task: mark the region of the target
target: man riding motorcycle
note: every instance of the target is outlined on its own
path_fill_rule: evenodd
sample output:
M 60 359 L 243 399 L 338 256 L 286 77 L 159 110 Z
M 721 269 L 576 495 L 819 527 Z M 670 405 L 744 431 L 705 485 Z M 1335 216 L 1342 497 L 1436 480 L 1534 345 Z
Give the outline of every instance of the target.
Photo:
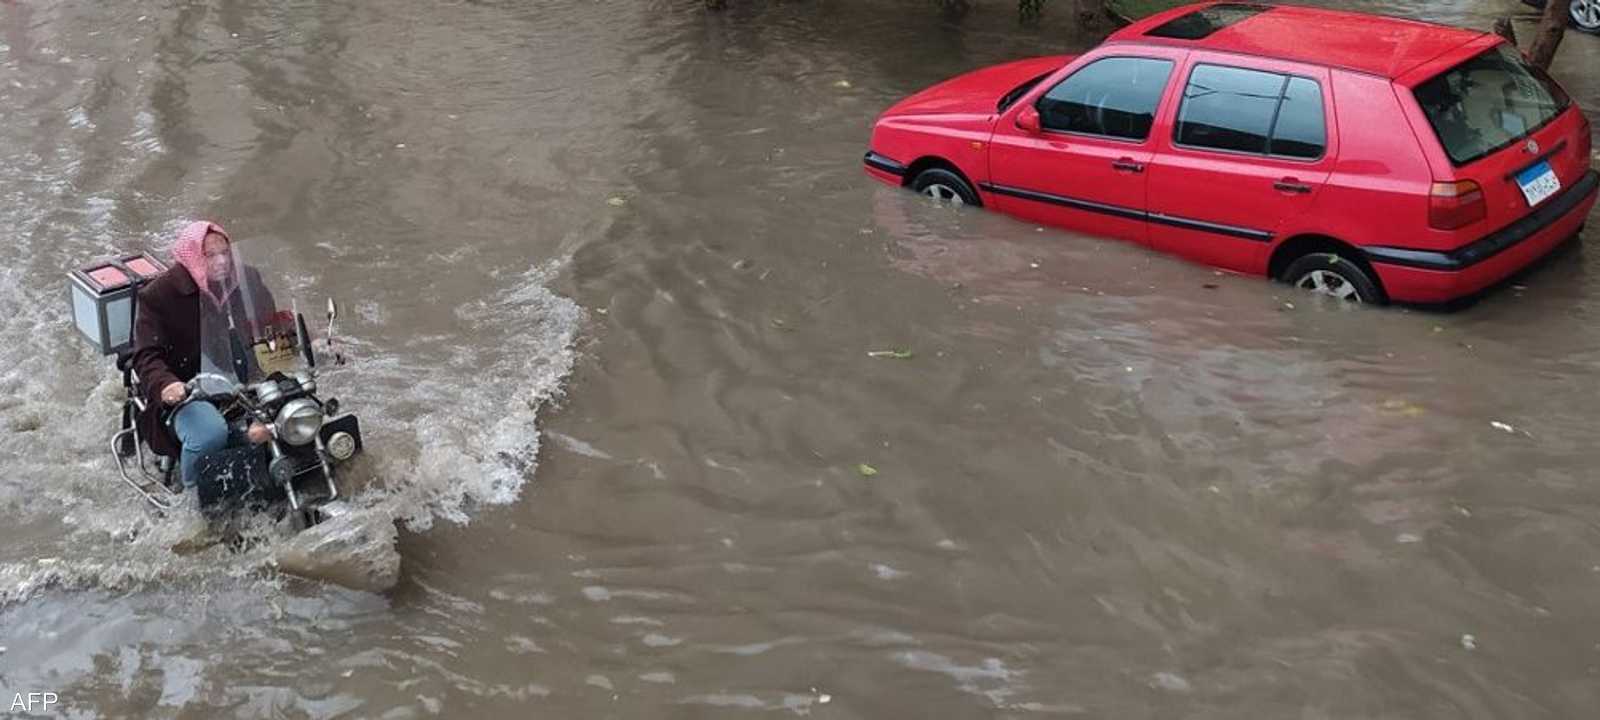
M 204 455 L 227 446 L 234 439 L 218 407 L 206 402 L 182 403 L 187 395 L 185 383 L 201 373 L 232 374 L 233 354 L 225 342 L 231 328 L 253 328 L 253 320 L 277 307 L 256 269 L 237 262 L 230 236 L 218 224 L 202 221 L 187 224 L 172 247 L 174 266 L 139 290 L 132 362 L 140 381 L 139 393 L 145 400 L 145 409 L 138 420 L 141 434 L 155 453 L 169 457 L 178 456 L 181 481 L 186 488 L 197 484 L 196 463 Z M 267 426 L 252 421 L 244 435 L 249 442 L 259 445 L 272 439 Z M 243 362 L 255 362 L 247 354 Z

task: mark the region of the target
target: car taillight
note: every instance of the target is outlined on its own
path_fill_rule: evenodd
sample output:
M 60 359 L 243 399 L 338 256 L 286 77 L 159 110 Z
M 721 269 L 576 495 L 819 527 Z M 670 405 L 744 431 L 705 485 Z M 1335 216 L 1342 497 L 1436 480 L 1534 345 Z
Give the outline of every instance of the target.
M 1436 182 L 1431 185 L 1429 223 L 1432 228 L 1442 230 L 1454 230 L 1482 220 L 1486 217 L 1486 200 L 1481 188 L 1476 182 L 1469 180 L 1449 182 Z

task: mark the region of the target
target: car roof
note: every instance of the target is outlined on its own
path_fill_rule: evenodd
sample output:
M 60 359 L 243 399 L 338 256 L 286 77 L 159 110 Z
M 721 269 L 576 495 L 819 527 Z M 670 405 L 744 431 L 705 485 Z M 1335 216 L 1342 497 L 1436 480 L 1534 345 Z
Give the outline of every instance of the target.
M 1208 2 L 1180 7 L 1145 18 L 1113 34 L 1107 41 L 1170 45 L 1248 54 L 1353 70 L 1392 79 L 1484 36 L 1484 32 L 1386 16 L 1268 3 Z

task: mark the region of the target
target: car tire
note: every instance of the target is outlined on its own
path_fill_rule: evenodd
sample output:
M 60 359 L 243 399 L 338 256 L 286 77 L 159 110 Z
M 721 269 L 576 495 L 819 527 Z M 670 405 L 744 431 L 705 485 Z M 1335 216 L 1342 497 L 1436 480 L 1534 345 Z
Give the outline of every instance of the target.
M 975 191 L 965 180 L 955 173 L 943 168 L 930 168 L 919 173 L 912 181 L 911 188 L 920 194 L 930 197 L 940 202 L 960 206 L 968 205 L 981 207 L 981 203 Z
M 1570 15 L 1573 22 L 1578 28 L 1591 33 L 1600 32 L 1600 0 L 1570 0 Z
M 1346 302 L 1368 304 L 1382 304 L 1385 300 L 1376 282 L 1357 264 L 1333 253 L 1312 253 L 1295 260 L 1284 272 L 1281 280 L 1300 289 L 1327 296 Z

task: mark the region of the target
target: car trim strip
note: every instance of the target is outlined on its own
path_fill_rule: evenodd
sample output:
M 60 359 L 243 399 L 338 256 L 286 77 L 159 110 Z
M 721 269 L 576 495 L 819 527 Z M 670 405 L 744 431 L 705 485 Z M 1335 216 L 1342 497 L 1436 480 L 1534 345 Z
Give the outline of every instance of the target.
M 989 183 L 980 184 L 981 189 L 992 193 L 1118 217 L 1222 235 L 1259 242 L 1269 242 L 1273 236 L 1271 232 L 1157 213 L 1153 213 L 1131 208 Z
M 1273 233 L 1265 231 L 1167 215 L 1159 213 L 1148 213 L 1148 220 L 1153 223 L 1218 234 L 1259 242 L 1270 242 L 1273 237 Z
M 1486 260 L 1524 241 L 1563 218 L 1595 193 L 1600 184 L 1600 173 L 1590 169 L 1579 181 L 1531 213 L 1505 227 L 1461 248 L 1447 252 L 1388 246 L 1365 247 L 1364 251 L 1371 262 L 1411 267 L 1429 270 L 1460 271 Z
M 868 166 L 881 171 L 894 175 L 903 177 L 907 171 L 907 167 L 904 165 L 879 154 L 870 151 L 865 154 L 864 163 Z

